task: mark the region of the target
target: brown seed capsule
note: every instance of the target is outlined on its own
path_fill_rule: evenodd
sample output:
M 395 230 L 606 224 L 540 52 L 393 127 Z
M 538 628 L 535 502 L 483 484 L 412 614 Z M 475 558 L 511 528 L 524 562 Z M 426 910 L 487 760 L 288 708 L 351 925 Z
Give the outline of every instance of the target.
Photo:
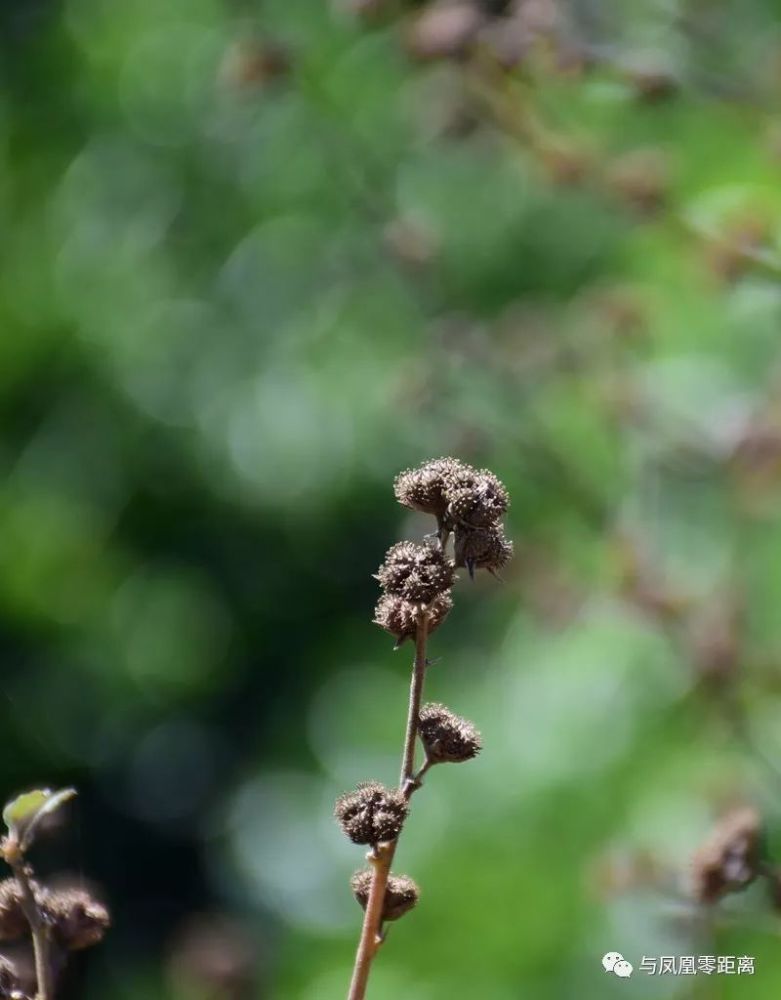
M 395 839 L 400 832 L 408 811 L 408 804 L 402 793 L 397 789 L 390 790 L 377 782 L 360 782 L 355 791 L 342 795 L 337 799 L 335 807 L 335 816 L 345 833 L 355 844 L 374 844 Z
M 394 594 L 386 594 L 381 597 L 375 609 L 374 622 L 396 637 L 397 647 L 408 639 L 414 639 L 422 607 Z M 428 633 L 432 632 L 443 622 L 453 605 L 449 592 L 438 594 L 425 608 L 429 616 Z
M 458 526 L 455 533 L 455 563 L 458 567 L 465 566 L 473 577 L 475 569 L 485 568 L 490 572 L 494 572 L 504 566 L 513 555 L 513 544 L 505 537 L 502 525 L 493 525 L 486 528 L 469 528 Z
M 0 882 L 0 940 L 6 941 L 18 939 L 29 933 L 29 926 L 23 912 L 22 905 L 22 892 L 21 887 L 15 878 L 9 878 Z
M 427 759 L 432 763 L 461 762 L 474 758 L 482 749 L 482 740 L 479 732 L 471 722 L 450 711 L 446 706 L 436 703 L 430 703 L 423 706 L 420 713 L 418 731 L 420 739 L 426 752 Z
M 394 483 L 394 492 L 399 503 L 411 509 L 441 517 L 445 515 L 448 503 L 446 492 L 471 483 L 476 474 L 475 470 L 454 458 L 444 457 L 431 460 L 416 468 L 406 470 L 397 476 Z
M 48 890 L 42 904 L 42 910 L 54 938 L 62 945 L 70 950 L 78 950 L 93 946 L 101 940 L 110 924 L 108 909 L 83 889 Z
M 487 470 L 480 470 L 473 485 L 447 491 L 449 502 L 447 513 L 454 523 L 470 527 L 485 527 L 495 524 L 506 512 L 509 506 L 509 496 L 505 487 L 495 475 Z
M 383 905 L 382 921 L 390 921 L 398 919 L 414 907 L 419 899 L 419 889 L 415 882 L 409 876 L 389 874 Z M 351 886 L 354 896 L 364 911 L 368 903 L 372 877 L 372 870 L 364 869 L 355 872 L 351 878 Z
M 702 903 L 714 903 L 728 893 L 741 890 L 753 881 L 759 872 L 760 856 L 761 820 L 754 808 L 744 807 L 733 811 L 722 819 L 707 842 L 701 847 L 694 857 L 692 873 L 694 897 Z
M 428 603 L 441 593 L 448 590 L 454 582 L 454 567 L 438 545 L 418 544 L 406 540 L 393 546 L 387 553 L 385 559 L 376 576 L 384 590 L 412 602 Z

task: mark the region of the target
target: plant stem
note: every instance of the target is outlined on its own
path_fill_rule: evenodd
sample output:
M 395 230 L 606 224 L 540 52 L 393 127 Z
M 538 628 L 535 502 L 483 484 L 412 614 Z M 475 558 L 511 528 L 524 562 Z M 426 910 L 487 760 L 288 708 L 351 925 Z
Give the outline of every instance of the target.
M 406 792 L 406 784 L 413 778 L 417 732 L 425 677 L 429 617 L 426 611 L 419 616 L 416 633 L 416 650 L 411 681 L 407 722 L 400 778 L 400 787 Z
M 364 1000 L 372 962 L 381 941 L 382 915 L 387 884 L 398 841 L 398 835 L 395 840 L 376 845 L 368 857 L 372 867 L 372 878 L 348 996 L 348 1000 Z M 411 679 L 408 712 L 399 786 L 408 800 L 419 785 L 414 771 L 416 738 L 425 677 L 429 616 L 424 610 L 418 618 L 416 633 L 416 650 Z
M 21 906 L 30 928 L 33 944 L 37 989 L 37 1000 L 53 1000 L 53 993 L 49 949 L 48 932 L 35 897 L 30 878 L 31 869 L 21 860 L 11 865 L 22 892 Z
M 414 785 L 416 789 L 421 786 L 423 778 L 433 764 L 432 760 L 427 756 L 422 765 L 413 776 Z
M 372 961 L 378 946 L 384 900 L 390 868 L 395 851 L 396 841 L 392 841 L 382 845 L 378 845 L 369 857 L 372 867 L 372 879 L 361 932 L 349 993 L 348 1000 L 364 1000 Z

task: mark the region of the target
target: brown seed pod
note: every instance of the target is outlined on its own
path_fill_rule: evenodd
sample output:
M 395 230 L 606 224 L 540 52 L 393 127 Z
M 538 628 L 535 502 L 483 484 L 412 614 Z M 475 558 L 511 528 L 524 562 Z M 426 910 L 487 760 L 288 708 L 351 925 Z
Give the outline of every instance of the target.
M 5 941 L 14 940 L 29 934 L 29 927 L 22 908 L 22 888 L 15 878 L 9 878 L 0 882 L 0 940 Z M 35 885 L 34 890 L 38 896 L 40 890 L 40 886 Z
M 743 889 L 754 880 L 758 873 L 760 861 L 761 820 L 756 810 L 750 807 L 744 807 L 735 810 L 727 815 L 718 823 L 711 836 L 695 855 L 692 868 L 693 894 L 698 901 L 704 903 L 715 903 L 726 894 Z
M 380 599 L 375 609 L 374 622 L 396 637 L 396 647 L 408 639 L 414 639 L 422 610 L 420 605 L 412 603 L 394 594 L 385 594 Z M 432 632 L 443 622 L 453 605 L 449 592 L 445 592 L 436 596 L 426 607 L 429 616 L 428 633 Z
M 435 515 L 440 518 L 445 515 L 448 503 L 446 493 L 459 487 L 470 485 L 476 474 L 473 468 L 449 456 L 428 461 L 417 468 L 405 470 L 397 476 L 394 482 L 394 492 L 399 503 L 411 509 Z
M 509 496 L 505 487 L 495 475 L 487 470 L 480 470 L 473 485 L 447 491 L 449 501 L 447 513 L 454 524 L 470 527 L 487 527 L 496 523 L 506 512 L 509 506 Z
M 389 789 L 377 782 L 360 782 L 355 791 L 342 795 L 337 799 L 335 807 L 335 816 L 345 833 L 355 844 L 374 844 L 395 839 L 400 832 L 408 811 L 408 802 L 398 789 Z
M 409 876 L 389 874 L 383 905 L 382 921 L 390 921 L 398 919 L 414 907 L 419 899 L 419 887 Z M 368 869 L 363 869 L 355 872 L 351 878 L 351 886 L 354 896 L 364 911 L 368 903 L 372 877 L 372 871 Z
M 384 590 L 388 593 L 399 596 L 410 602 L 428 603 L 452 586 L 455 576 L 454 567 L 438 545 L 418 544 L 408 541 L 396 543 L 387 553 L 385 559 L 376 576 Z
M 505 537 L 502 525 L 493 525 L 485 528 L 470 528 L 458 526 L 455 533 L 455 563 L 457 567 L 466 566 L 471 577 L 476 569 L 483 568 L 493 573 L 504 566 L 513 555 L 513 544 Z
M 72 888 L 71 889 L 51 890 L 46 893 L 42 906 L 44 917 L 51 928 L 52 935 L 60 944 L 70 950 L 78 950 L 93 946 L 101 940 L 110 924 L 110 918 L 107 908 L 84 889 Z
M 462 762 L 474 758 L 482 749 L 482 740 L 479 732 L 470 721 L 451 712 L 446 706 L 436 703 L 427 703 L 421 710 L 419 718 L 418 733 L 425 750 L 427 758 L 431 763 Z

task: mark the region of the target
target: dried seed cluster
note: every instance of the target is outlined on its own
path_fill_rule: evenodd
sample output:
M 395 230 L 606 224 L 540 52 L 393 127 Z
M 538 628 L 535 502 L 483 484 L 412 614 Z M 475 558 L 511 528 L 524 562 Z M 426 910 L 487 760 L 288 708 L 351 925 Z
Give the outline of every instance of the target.
M 78 950 L 92 946 L 101 940 L 110 924 L 109 913 L 105 906 L 84 889 L 49 889 L 36 882 L 31 882 L 37 904 L 53 938 L 67 950 Z M 0 940 L 6 941 L 19 939 L 29 934 L 29 928 L 22 906 L 22 889 L 15 877 L 0 881 Z
M 390 790 L 377 782 L 360 782 L 355 791 L 340 796 L 337 800 L 335 808 L 335 815 L 346 835 L 356 844 L 375 844 L 395 839 L 400 832 L 408 811 L 408 804 L 403 794 L 397 789 Z
M 395 636 L 398 645 L 408 638 L 414 638 L 421 615 L 424 610 L 428 613 L 428 631 L 432 632 L 442 623 L 452 607 L 451 588 L 455 579 L 454 566 L 438 544 L 420 544 L 404 541 L 392 546 L 375 576 L 384 591 L 375 609 L 374 622 Z
M 393 483 L 396 496 L 402 505 L 435 516 L 439 530 L 421 544 L 405 540 L 390 547 L 375 576 L 383 591 L 375 610 L 374 622 L 395 636 L 397 646 L 409 638 L 426 640 L 418 628 L 427 621 L 426 634 L 434 631 L 444 620 L 452 607 L 451 591 L 457 566 L 466 566 L 471 576 L 478 567 L 494 572 L 509 560 L 513 545 L 505 538 L 501 521 L 510 504 L 506 488 L 489 470 L 477 470 L 453 458 L 438 458 L 400 474 Z M 428 703 L 414 716 L 421 699 L 423 678 L 427 665 L 424 640 L 416 655 L 409 723 L 400 788 L 389 789 L 377 782 L 365 782 L 336 800 L 335 815 L 345 834 L 355 843 L 372 845 L 369 857 L 378 867 L 356 871 L 351 880 L 352 891 L 360 905 L 366 910 L 375 872 L 386 871 L 378 866 L 391 863 L 396 840 L 407 817 L 411 794 L 420 787 L 427 767 L 433 763 L 460 762 L 476 757 L 481 748 L 481 736 L 473 724 L 440 704 Z M 413 879 L 389 873 L 381 921 L 396 920 L 416 904 L 420 892 Z M 418 735 L 426 754 L 425 767 L 415 770 L 413 736 Z M 449 535 L 454 534 L 454 560 L 448 556 Z M 386 854 L 377 847 L 387 843 Z
M 512 556 L 512 544 L 505 536 L 501 520 L 510 505 L 506 488 L 493 473 L 485 469 L 478 470 L 456 459 L 448 457 L 429 461 L 417 468 L 403 471 L 395 480 L 394 489 L 397 500 L 406 507 L 434 515 L 437 519 L 439 539 L 444 543 L 451 532 L 455 534 L 455 566 L 465 566 L 471 575 L 481 567 L 493 573 L 506 564 Z
M 474 758 L 482 749 L 482 742 L 480 734 L 473 723 L 455 714 L 442 704 L 430 703 L 423 706 L 420 713 L 418 732 L 428 760 L 432 763 L 461 762 Z
M 415 906 L 419 897 L 419 887 L 409 876 L 389 874 L 383 905 L 382 920 L 387 921 L 395 920 L 401 917 Z M 355 872 L 351 878 L 351 886 L 353 893 L 361 908 L 365 910 L 368 902 L 372 878 L 372 871 L 368 869 L 363 869 Z
M 69 950 L 81 950 L 97 944 L 103 937 L 110 924 L 110 918 L 107 908 L 84 889 L 73 888 L 46 892 L 43 909 L 44 917 L 50 926 L 53 937 Z
M 696 899 L 703 903 L 714 903 L 728 893 L 741 890 L 753 881 L 759 872 L 760 860 L 761 820 L 755 809 L 748 807 L 731 812 L 721 820 L 710 838 L 698 851 L 693 861 L 693 891 Z

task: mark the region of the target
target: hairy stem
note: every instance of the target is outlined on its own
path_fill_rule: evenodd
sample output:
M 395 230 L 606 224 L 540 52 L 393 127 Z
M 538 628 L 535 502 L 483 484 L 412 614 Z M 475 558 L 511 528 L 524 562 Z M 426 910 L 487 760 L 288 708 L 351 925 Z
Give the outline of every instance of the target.
M 388 878 L 398 842 L 398 836 L 395 840 L 375 846 L 369 857 L 372 868 L 372 878 L 348 996 L 348 1000 L 364 1000 L 371 966 L 381 941 L 382 914 Z M 411 679 L 409 703 L 400 777 L 400 788 L 408 800 L 419 785 L 419 780 L 426 765 L 415 775 L 415 749 L 427 660 L 426 655 L 429 619 L 428 613 L 423 610 L 418 619 L 416 634 L 416 650 Z
M 31 882 L 31 870 L 22 859 L 11 865 L 22 892 L 21 906 L 30 927 L 33 945 L 37 990 L 37 1000 L 53 1000 L 53 989 L 49 951 L 48 932 L 35 897 Z

